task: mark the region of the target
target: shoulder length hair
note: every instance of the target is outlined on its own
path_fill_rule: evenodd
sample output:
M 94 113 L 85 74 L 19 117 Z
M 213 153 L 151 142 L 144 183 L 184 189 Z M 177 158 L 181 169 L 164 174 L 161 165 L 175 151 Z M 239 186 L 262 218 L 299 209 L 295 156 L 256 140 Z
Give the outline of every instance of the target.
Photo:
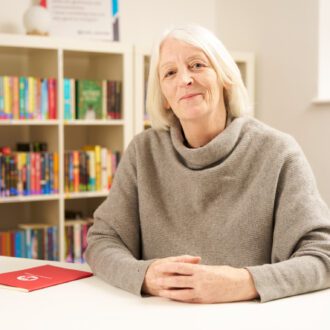
M 164 32 L 154 45 L 151 56 L 148 80 L 146 104 L 147 109 L 151 122 L 153 128 L 168 130 L 171 125 L 174 116 L 173 112 L 164 108 L 165 101 L 161 89 L 158 69 L 160 57 L 160 50 L 164 41 L 169 38 L 173 38 L 183 41 L 200 49 L 206 54 L 217 74 L 218 78 L 225 87 L 223 92 L 226 109 L 229 115 L 233 117 L 237 117 L 250 113 L 250 108 L 248 94 L 243 82 L 239 68 L 223 44 L 212 32 L 207 29 L 197 25 L 188 25 L 181 27 L 175 27 Z

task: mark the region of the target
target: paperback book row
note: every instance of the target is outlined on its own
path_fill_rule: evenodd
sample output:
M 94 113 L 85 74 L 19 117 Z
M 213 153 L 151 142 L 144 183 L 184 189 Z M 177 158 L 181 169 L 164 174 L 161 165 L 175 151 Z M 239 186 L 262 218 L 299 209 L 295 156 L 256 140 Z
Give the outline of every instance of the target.
M 86 219 L 66 220 L 65 223 L 65 262 L 84 263 L 85 261 L 85 251 L 87 247 L 87 233 L 89 228 L 93 223 L 93 219 L 90 218 Z
M 103 80 L 78 80 L 67 78 L 65 78 L 63 82 L 64 107 L 64 120 L 83 119 L 87 120 L 102 119 L 121 119 L 122 117 L 121 109 L 122 89 L 122 85 L 121 81 Z
M 57 80 L 54 78 L 43 78 L 19 76 L 0 76 L 0 120 L 7 120 L 32 119 L 44 120 L 47 119 L 57 119 Z
M 66 193 L 75 192 L 98 191 L 102 191 L 109 190 L 118 165 L 120 160 L 120 153 L 117 151 L 112 151 L 99 145 L 94 145 L 92 146 L 86 146 L 81 150 L 66 151 L 64 157 L 65 192 Z
M 12 151 L 10 147 L 0 147 L 0 197 L 36 195 L 39 194 L 54 194 L 59 192 L 59 169 L 58 152 L 47 152 L 47 144 L 43 143 L 17 143 L 16 151 Z
M 58 227 L 45 224 L 19 224 L 18 230 L 4 231 L 0 232 L 0 255 L 27 258 L 50 260 L 58 260 Z

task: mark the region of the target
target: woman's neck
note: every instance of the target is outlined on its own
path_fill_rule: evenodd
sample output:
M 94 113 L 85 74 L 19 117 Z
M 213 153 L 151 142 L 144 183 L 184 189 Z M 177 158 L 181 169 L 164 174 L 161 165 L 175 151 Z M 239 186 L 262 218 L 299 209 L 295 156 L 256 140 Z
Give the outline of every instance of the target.
M 227 112 L 223 111 L 218 114 L 216 118 L 212 117 L 207 117 L 203 119 L 198 119 L 198 121 L 180 121 L 187 144 L 191 148 L 196 148 L 201 147 L 205 145 L 210 142 L 210 141 L 224 130 L 226 126 L 227 116 Z

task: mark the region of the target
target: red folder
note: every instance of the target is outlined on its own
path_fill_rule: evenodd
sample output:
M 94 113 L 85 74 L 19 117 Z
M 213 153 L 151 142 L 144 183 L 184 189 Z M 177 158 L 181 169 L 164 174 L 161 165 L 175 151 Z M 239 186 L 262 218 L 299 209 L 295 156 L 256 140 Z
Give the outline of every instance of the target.
M 18 290 L 28 292 L 52 286 L 84 278 L 89 277 L 93 275 L 92 273 L 78 270 L 71 269 L 50 265 L 44 265 L 16 271 L 8 272 L 0 274 L 0 288 L 6 288 Z

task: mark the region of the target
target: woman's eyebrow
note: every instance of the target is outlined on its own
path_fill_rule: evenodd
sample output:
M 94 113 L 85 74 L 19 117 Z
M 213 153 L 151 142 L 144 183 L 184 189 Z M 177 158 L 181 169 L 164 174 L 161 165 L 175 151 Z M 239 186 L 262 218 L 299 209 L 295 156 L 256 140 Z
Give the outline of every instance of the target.
M 198 59 L 207 60 L 207 59 L 206 55 L 202 52 L 198 52 L 200 53 L 194 54 L 185 59 L 188 61 L 195 59 Z M 165 67 L 169 66 L 175 63 L 174 61 L 169 61 L 167 62 L 166 62 L 160 65 L 159 68 L 161 69 Z
M 172 61 L 168 61 L 170 62 L 166 62 L 159 66 L 160 70 L 161 69 L 168 66 L 172 65 L 174 62 Z

